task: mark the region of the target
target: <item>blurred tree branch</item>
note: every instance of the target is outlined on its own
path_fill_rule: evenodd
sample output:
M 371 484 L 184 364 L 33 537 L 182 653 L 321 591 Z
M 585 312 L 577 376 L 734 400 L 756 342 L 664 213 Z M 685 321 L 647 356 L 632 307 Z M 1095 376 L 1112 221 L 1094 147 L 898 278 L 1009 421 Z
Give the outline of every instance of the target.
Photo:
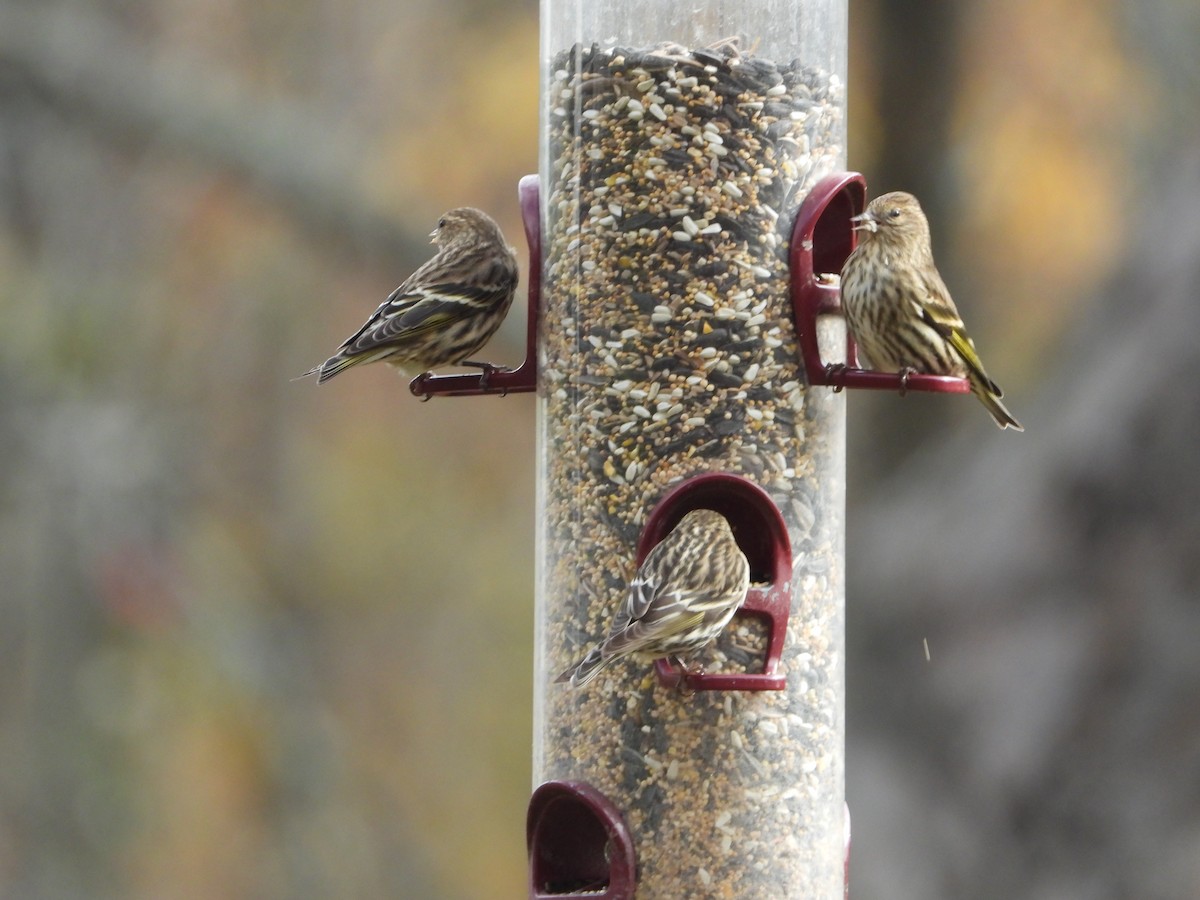
M 398 254 L 421 257 L 427 239 L 404 227 L 398 219 L 375 207 L 356 176 L 361 164 L 354 136 L 336 134 L 322 126 L 327 117 L 291 102 L 257 99 L 234 77 L 192 61 L 160 58 L 101 16 L 75 4 L 39 3 L 0 6 L 0 66 L 25 81 L 33 95 L 73 113 L 72 121 L 79 121 L 117 146 L 134 139 L 229 172 L 296 214 L 299 222 L 321 240 L 333 240 L 346 251 L 372 259 L 393 259 Z
M 872 183 L 872 195 L 894 190 L 906 190 L 918 195 L 933 221 L 941 218 L 951 198 L 945 192 L 955 190 L 954 178 L 946 178 L 950 125 L 954 114 L 960 79 L 953 76 L 962 44 L 960 32 L 964 6 L 959 0 L 922 0 L 918 9 L 911 4 L 888 2 L 877 2 L 879 33 L 875 38 L 880 76 L 878 107 L 885 120 Z

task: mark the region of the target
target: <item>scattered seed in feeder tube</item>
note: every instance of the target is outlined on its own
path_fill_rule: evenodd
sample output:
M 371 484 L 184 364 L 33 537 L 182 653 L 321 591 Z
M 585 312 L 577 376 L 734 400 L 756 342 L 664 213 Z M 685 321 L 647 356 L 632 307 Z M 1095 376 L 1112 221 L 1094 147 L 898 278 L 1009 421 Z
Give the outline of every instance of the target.
M 632 830 L 673 849 L 670 855 L 647 852 L 639 857 L 639 883 L 653 896 L 695 897 L 698 884 L 715 896 L 783 896 L 822 857 L 818 803 L 780 801 L 763 820 L 764 804 L 751 796 L 783 782 L 808 799 L 826 788 L 804 769 L 815 758 L 825 773 L 842 750 L 835 710 L 840 710 L 841 493 L 845 488 L 840 426 L 845 396 L 808 388 L 798 353 L 790 300 L 787 250 L 796 209 L 818 179 L 844 167 L 844 99 L 838 78 L 800 60 L 773 60 L 741 52 L 733 41 L 702 50 L 667 44 L 644 49 L 569 47 L 549 62 L 549 94 L 565 113 L 546 117 L 542 298 L 541 535 L 542 657 L 556 669 L 607 632 L 628 584 L 638 540 L 650 512 L 668 490 L 690 476 L 716 471 L 736 473 L 762 486 L 785 519 L 795 558 L 792 611 L 780 666 L 789 689 L 755 694 L 699 692 L 685 700 L 657 687 L 652 671 L 621 662 L 581 691 L 548 684 L 539 715 L 538 777 L 584 779 L 620 802 Z M 769 630 L 757 616 L 736 614 L 702 656 L 708 673 L 762 672 Z M 791 724 L 787 741 L 756 726 L 768 712 Z M 622 211 L 614 226 L 596 227 L 611 203 Z M 714 833 L 713 819 L 724 810 L 732 834 Z M 664 121 L 648 109 L 655 102 L 668 114 Z

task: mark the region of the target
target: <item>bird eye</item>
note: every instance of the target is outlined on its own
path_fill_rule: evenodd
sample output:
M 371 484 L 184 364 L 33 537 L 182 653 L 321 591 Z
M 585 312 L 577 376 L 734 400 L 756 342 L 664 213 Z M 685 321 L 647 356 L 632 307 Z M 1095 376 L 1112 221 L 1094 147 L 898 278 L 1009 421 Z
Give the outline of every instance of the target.
M 893 219 L 898 218 L 901 214 L 901 210 L 898 208 L 893 208 L 888 213 L 889 217 Z
M 446 224 L 446 220 L 444 216 L 438 220 L 437 227 L 439 229 L 444 228 Z

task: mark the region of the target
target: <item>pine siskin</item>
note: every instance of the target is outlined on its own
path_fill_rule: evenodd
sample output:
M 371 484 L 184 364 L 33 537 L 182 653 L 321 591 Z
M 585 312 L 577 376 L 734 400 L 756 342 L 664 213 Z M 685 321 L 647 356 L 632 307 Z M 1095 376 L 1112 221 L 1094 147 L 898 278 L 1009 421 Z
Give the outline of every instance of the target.
M 606 639 L 555 680 L 579 687 L 589 683 L 607 664 L 626 656 L 647 663 L 663 657 L 675 657 L 680 663 L 716 639 L 745 598 L 749 585 L 749 563 L 737 544 L 728 521 L 719 513 L 704 508 L 688 512 L 669 534 L 651 550 L 637 572 Z
M 381 304 L 360 330 L 343 343 L 336 354 L 304 375 L 319 374 L 318 384 L 354 365 L 383 360 L 412 375 L 438 366 L 458 364 L 483 368 L 485 376 L 497 367 L 467 359 L 483 347 L 500 326 L 510 306 L 519 278 L 515 251 L 506 242 L 498 225 L 484 212 L 471 208 L 458 208 L 444 214 L 430 237 L 439 249 Z
M 933 260 L 929 224 L 916 198 L 905 192 L 892 192 L 873 199 L 864 213 L 852 219 L 861 241 L 845 262 L 841 274 L 841 296 L 846 319 L 861 354 L 873 368 L 884 371 L 946 375 L 968 378 L 973 391 L 1000 427 L 1025 430 L 1000 401 L 1003 391 L 987 374 Z

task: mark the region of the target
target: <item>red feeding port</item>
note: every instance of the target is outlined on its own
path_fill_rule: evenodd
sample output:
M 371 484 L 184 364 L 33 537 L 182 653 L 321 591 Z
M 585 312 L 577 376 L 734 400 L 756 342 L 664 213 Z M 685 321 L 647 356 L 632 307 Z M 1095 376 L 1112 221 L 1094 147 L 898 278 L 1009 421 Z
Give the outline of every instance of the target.
M 695 509 L 712 509 L 721 514 L 730 522 L 735 538 L 750 563 L 752 585 L 737 615 L 747 614 L 765 619 L 768 627 L 767 651 L 762 673 L 708 674 L 683 672 L 663 658 L 655 662 L 659 683 L 668 688 L 681 686 L 689 690 L 783 690 L 786 686 L 786 677 L 777 671 L 784 643 L 792 593 L 792 553 L 786 527 L 778 509 L 763 489 L 747 479 L 729 473 L 709 473 L 690 478 L 670 490 L 653 510 L 643 530 L 637 549 L 637 562 L 639 566 L 656 544 L 666 536 L 685 514 Z
M 971 387 L 965 378 L 914 373 L 903 379 L 899 374 L 860 369 L 856 346 L 852 334 L 847 337 L 847 364 L 825 363 L 821 358 L 816 329 L 816 316 L 841 313 L 840 292 L 835 282 L 821 280 L 818 276 L 839 274 L 846 259 L 855 248 L 857 239 L 850 219 L 866 209 L 866 182 L 861 174 L 849 172 L 829 175 L 816 184 L 798 210 L 790 247 L 791 291 L 797 333 L 806 373 L 811 385 L 832 386 L 836 391 L 845 388 L 953 393 L 968 393 Z
M 529 900 L 546 900 L 550 898 L 587 898 L 591 900 L 633 900 L 636 886 L 636 859 L 631 836 L 621 814 L 605 795 L 583 781 L 550 781 L 540 785 L 532 795 L 527 812 L 527 840 L 530 868 Z
M 527 175 L 520 180 L 518 188 L 519 202 L 529 251 L 526 353 L 524 361 L 514 370 L 499 368 L 487 373 L 468 373 L 444 375 L 421 374 L 411 381 L 409 387 L 413 394 L 426 400 L 435 395 L 450 396 L 469 396 L 531 392 L 536 389 L 537 375 L 537 335 L 540 304 L 541 250 L 539 191 L 538 175 Z

